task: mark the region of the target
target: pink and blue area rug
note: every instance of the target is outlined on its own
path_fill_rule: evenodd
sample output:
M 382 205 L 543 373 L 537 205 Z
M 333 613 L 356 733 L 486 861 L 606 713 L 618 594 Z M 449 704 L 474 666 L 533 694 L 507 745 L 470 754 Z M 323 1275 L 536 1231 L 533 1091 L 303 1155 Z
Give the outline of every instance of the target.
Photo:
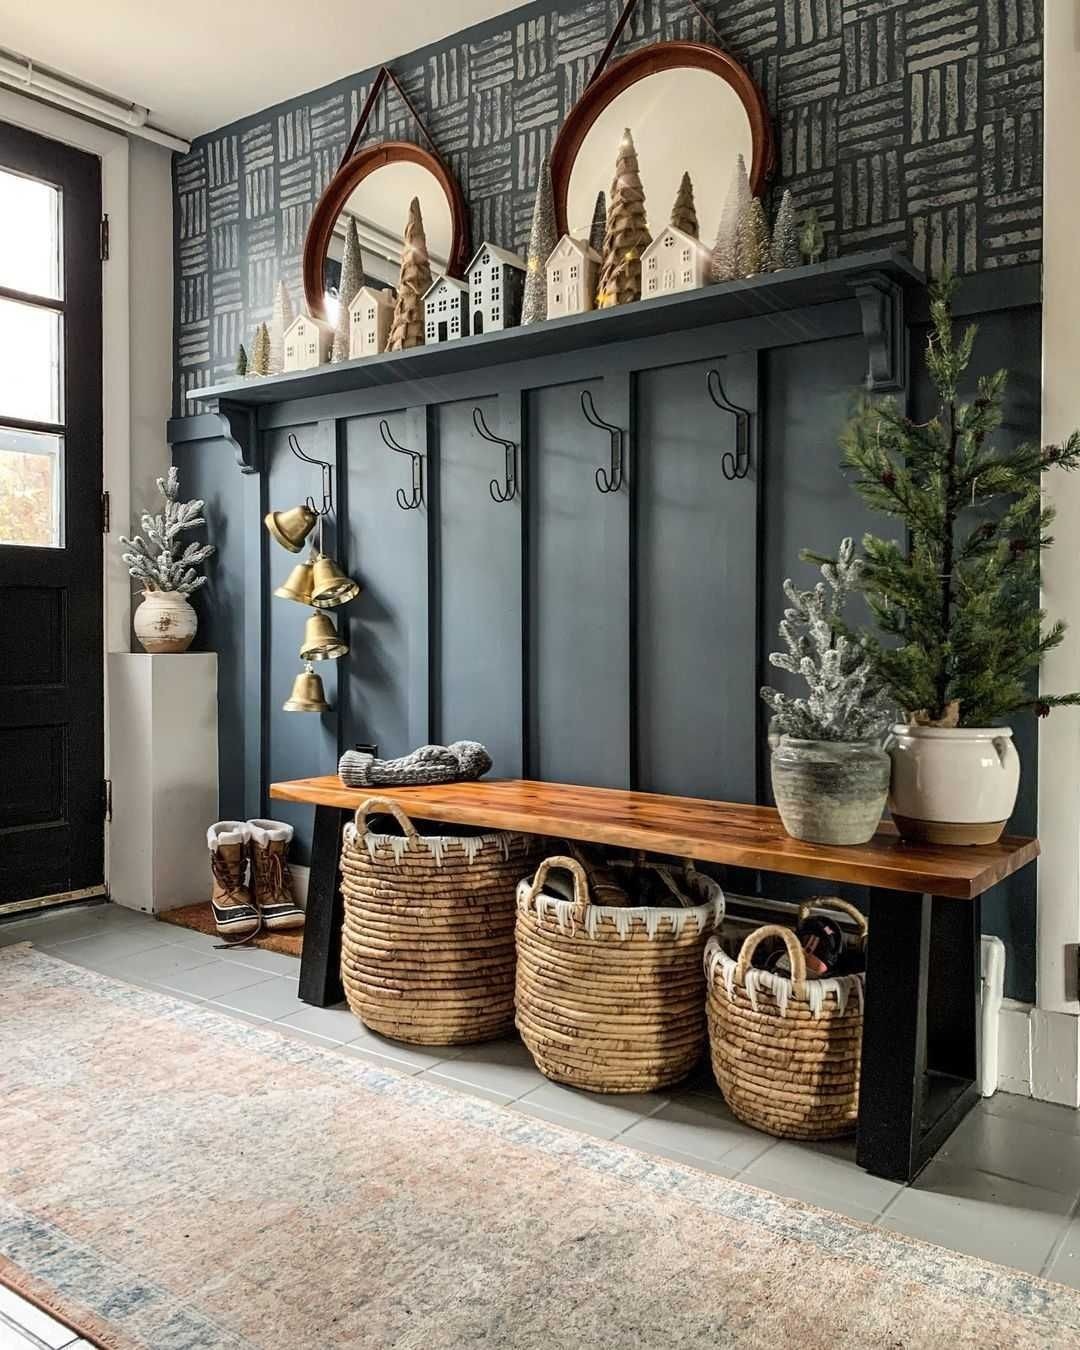
M 117 1350 L 330 1350 L 334 1347 L 410 1350 L 557 1350 L 764 1347 L 914 1350 L 919 1347 L 1080 1347 L 1080 1296 L 1071 1291 L 605 1142 L 586 1137 L 58 961 L 24 946 L 0 951 L 0 1276 Z

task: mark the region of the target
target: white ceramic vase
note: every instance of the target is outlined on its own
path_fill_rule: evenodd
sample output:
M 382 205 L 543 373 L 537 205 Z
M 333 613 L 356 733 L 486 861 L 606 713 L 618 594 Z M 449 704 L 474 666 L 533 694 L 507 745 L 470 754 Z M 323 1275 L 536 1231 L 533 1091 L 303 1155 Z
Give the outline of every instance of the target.
M 1020 763 L 1010 728 L 949 728 L 895 725 L 887 746 L 893 764 L 888 806 L 901 835 L 910 840 L 943 844 L 986 844 L 999 839 L 1015 805 L 1019 783 Z
M 143 592 L 143 602 L 136 608 L 133 618 L 133 626 L 137 639 L 146 651 L 152 653 L 180 653 L 189 649 L 197 630 L 197 614 L 185 596 L 181 592 L 148 590 Z

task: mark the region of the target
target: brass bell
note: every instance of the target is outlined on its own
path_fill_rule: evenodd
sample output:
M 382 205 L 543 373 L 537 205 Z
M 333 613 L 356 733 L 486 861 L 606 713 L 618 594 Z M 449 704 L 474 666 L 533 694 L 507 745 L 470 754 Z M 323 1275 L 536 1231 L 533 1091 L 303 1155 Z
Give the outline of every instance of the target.
M 318 521 L 318 515 L 307 503 L 284 511 L 272 511 L 265 516 L 264 522 L 269 532 L 276 541 L 291 552 L 299 553 L 305 541 Z
M 314 561 L 311 600 L 311 604 L 318 608 L 332 608 L 348 602 L 359 593 L 361 586 L 341 571 L 335 560 L 319 554 Z
M 338 633 L 330 615 L 324 612 L 315 612 L 306 621 L 304 639 L 299 653 L 301 660 L 310 661 L 339 658 L 350 650 Z
M 303 672 L 295 677 L 290 697 L 283 705 L 283 710 L 289 712 L 323 712 L 329 710 L 330 705 L 326 701 L 321 677 L 313 671 L 309 662 Z
M 285 582 L 273 591 L 277 597 L 308 605 L 312 604 L 313 578 L 313 565 L 311 560 L 294 566 Z

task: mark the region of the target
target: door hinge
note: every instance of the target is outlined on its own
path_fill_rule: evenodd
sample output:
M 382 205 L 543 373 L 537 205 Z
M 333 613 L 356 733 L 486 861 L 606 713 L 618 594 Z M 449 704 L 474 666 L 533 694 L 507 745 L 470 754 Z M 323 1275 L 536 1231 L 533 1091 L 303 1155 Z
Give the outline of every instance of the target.
M 101 497 L 101 507 L 102 533 L 106 535 L 110 533 L 111 525 L 111 497 L 109 491 L 103 491 Z
M 102 215 L 99 225 L 99 257 L 101 261 L 105 261 L 109 259 L 110 253 L 110 234 L 109 217 L 106 213 Z
M 105 822 L 111 822 L 113 817 L 113 804 L 112 781 L 107 779 L 102 783 L 103 793 L 103 814 Z

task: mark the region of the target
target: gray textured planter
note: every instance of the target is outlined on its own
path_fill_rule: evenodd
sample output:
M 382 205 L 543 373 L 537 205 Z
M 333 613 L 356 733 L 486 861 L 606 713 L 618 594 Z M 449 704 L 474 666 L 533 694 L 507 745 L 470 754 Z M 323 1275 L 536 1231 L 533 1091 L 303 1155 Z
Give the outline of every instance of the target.
M 783 736 L 772 747 L 771 772 L 773 792 L 784 828 L 794 838 L 822 844 L 856 845 L 867 842 L 878 828 L 885 805 L 890 781 L 890 757 L 877 742 L 832 742 L 804 740 Z

